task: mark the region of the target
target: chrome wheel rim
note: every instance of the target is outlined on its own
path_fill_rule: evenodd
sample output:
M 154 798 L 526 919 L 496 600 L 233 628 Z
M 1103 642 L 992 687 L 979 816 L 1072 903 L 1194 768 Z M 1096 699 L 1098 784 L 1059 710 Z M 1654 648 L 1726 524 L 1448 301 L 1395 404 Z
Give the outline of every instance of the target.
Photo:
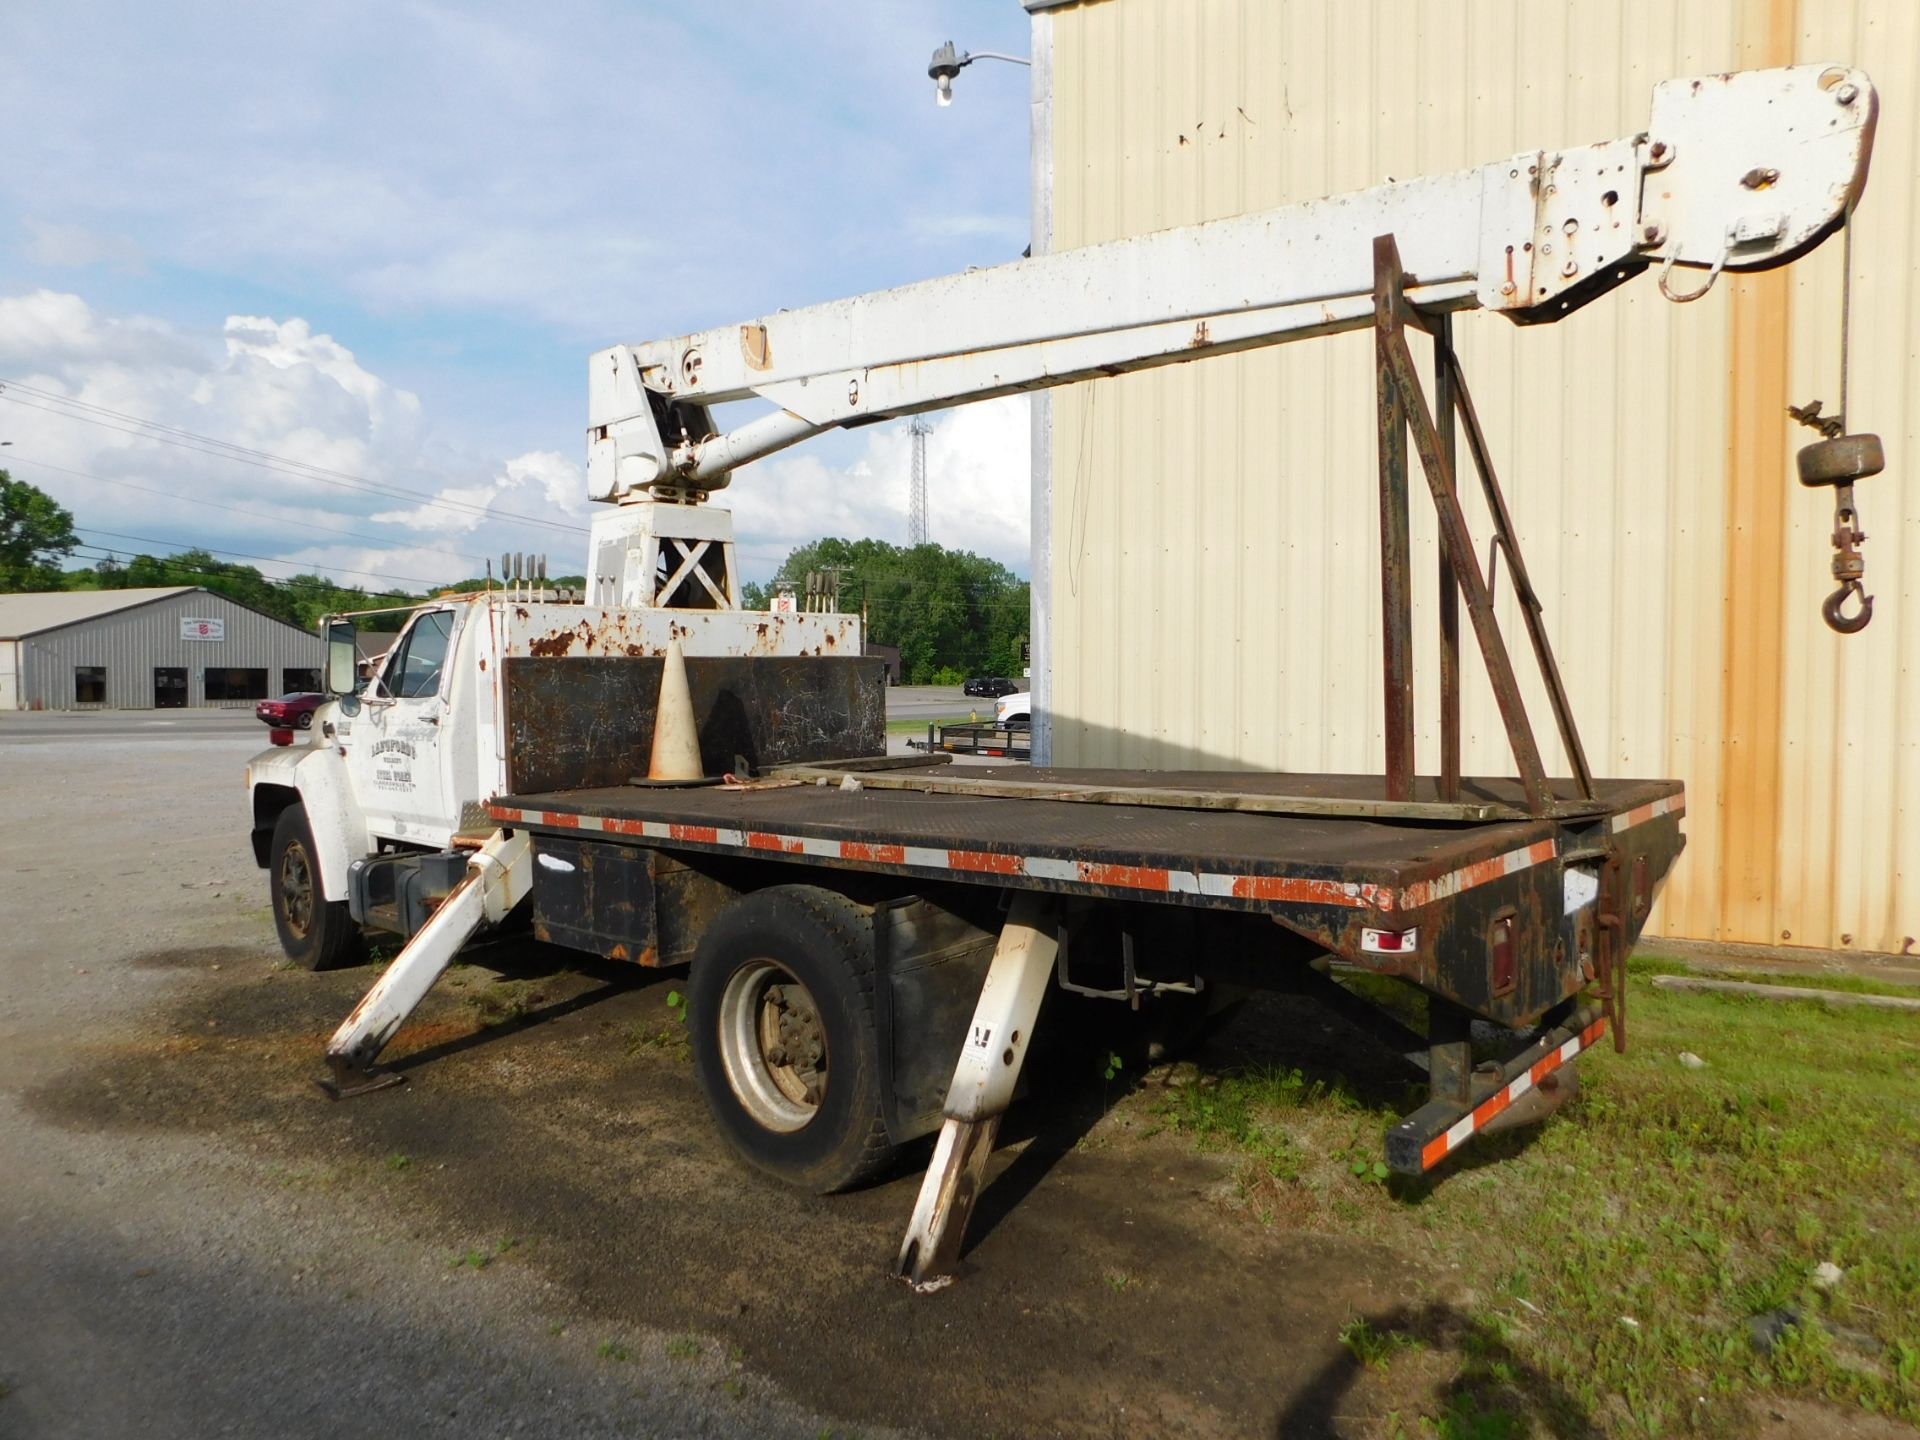
M 828 1058 L 825 1032 L 812 994 L 790 972 L 772 961 L 756 958 L 734 972 L 723 991 L 717 1016 L 722 1063 L 732 1091 L 757 1124 L 775 1132 L 792 1133 L 810 1123 L 823 1103 L 828 1077 Z

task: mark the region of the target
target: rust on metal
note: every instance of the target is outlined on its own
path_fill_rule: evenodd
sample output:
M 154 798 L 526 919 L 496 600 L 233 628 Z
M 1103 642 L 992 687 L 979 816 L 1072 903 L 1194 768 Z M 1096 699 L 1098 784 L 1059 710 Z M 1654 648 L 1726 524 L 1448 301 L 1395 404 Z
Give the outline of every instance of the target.
M 1391 345 L 1401 337 L 1401 269 L 1397 248 L 1389 235 L 1374 241 L 1376 360 L 1379 396 L 1378 443 L 1386 775 L 1388 798 L 1397 801 L 1411 800 L 1415 767 L 1410 524 L 1407 467 L 1407 408 L 1392 371 Z
M 1546 686 L 1562 742 L 1584 796 L 1593 796 L 1592 773 L 1544 622 L 1543 607 L 1529 577 L 1513 523 L 1471 395 L 1456 364 L 1450 374 L 1455 406 L 1465 429 L 1469 449 L 1496 532 L 1490 551 L 1488 595 L 1491 602 L 1494 557 L 1502 550 L 1507 554 L 1512 580 L 1538 666 Z
M 1391 429 L 1410 429 L 1435 504 L 1440 540 L 1461 588 L 1531 810 L 1544 816 L 1554 803 L 1516 677 L 1466 527 L 1447 458 L 1440 451 L 1438 438 L 1404 333 L 1403 272 L 1392 236 L 1381 236 L 1375 241 L 1376 331 L 1383 411 L 1391 395 L 1405 421 L 1403 426 L 1390 426 L 1382 415 L 1383 466 Z M 1406 703 L 1410 717 L 1410 697 L 1399 699 L 1388 694 L 1389 756 L 1393 755 L 1395 706 Z M 1383 570 L 1387 567 L 1389 536 L 1383 523 Z M 1387 512 L 1383 489 L 1383 519 Z M 1410 737 L 1406 747 L 1411 759 Z
M 751 323 L 740 326 L 741 347 L 743 358 L 749 367 L 758 371 L 767 370 L 771 362 L 768 335 L 765 325 Z
M 1460 679 L 1459 584 L 1450 558 L 1443 548 L 1438 558 L 1438 623 L 1440 642 L 1440 792 L 1442 800 L 1458 800 L 1460 791 L 1461 697 Z M 1432 329 L 1439 447 L 1448 465 L 1457 473 L 1457 453 L 1454 430 L 1458 362 L 1453 350 L 1451 315 L 1436 315 Z M 1508 246 L 1509 268 L 1512 251 Z

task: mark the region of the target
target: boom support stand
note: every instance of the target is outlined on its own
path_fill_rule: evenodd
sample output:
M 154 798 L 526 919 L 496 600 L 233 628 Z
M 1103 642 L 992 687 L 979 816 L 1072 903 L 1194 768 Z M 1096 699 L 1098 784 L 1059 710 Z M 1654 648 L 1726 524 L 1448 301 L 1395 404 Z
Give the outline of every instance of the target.
M 1000 1120 L 1009 1103 L 1030 1045 L 1035 1019 L 1053 972 L 1058 943 L 1048 898 L 1034 892 L 1016 892 L 973 1017 L 947 1098 L 944 1121 L 900 1254 L 896 1273 L 922 1293 L 941 1288 L 953 1278 L 966 1225 L 982 1184 Z
M 1373 239 L 1375 331 L 1378 402 L 1387 799 L 1404 803 L 1413 799 L 1415 778 L 1408 481 L 1408 433 L 1434 502 L 1439 531 L 1442 749 L 1439 793 L 1444 801 L 1459 797 L 1459 599 L 1464 599 L 1531 812 L 1542 817 L 1557 806 L 1494 607 L 1491 569 L 1483 575 L 1471 541 L 1455 481 L 1454 421 L 1459 418 L 1494 528 L 1494 554 L 1503 553 L 1582 801 L 1594 798 L 1591 773 L 1512 524 L 1469 392 L 1451 345 L 1450 321 L 1445 314 L 1425 314 L 1408 302 L 1399 248 L 1392 234 Z M 1431 410 L 1404 333 L 1409 325 L 1432 333 L 1439 415 Z
M 501 920 L 529 891 L 531 884 L 531 850 L 526 832 L 502 830 L 495 832 L 469 860 L 467 874 L 411 939 L 329 1041 L 327 1055 L 331 1076 L 316 1083 L 332 1100 L 345 1099 L 398 1083 L 404 1078 L 392 1071 L 374 1069 L 375 1060 L 480 925 Z

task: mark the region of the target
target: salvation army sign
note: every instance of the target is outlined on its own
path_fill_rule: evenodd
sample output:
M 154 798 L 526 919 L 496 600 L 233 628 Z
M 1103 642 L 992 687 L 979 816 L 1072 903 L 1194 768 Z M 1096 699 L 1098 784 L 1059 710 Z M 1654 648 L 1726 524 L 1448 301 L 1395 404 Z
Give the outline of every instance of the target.
M 224 618 L 203 618 L 181 617 L 181 636 L 182 640 L 217 642 L 224 641 Z

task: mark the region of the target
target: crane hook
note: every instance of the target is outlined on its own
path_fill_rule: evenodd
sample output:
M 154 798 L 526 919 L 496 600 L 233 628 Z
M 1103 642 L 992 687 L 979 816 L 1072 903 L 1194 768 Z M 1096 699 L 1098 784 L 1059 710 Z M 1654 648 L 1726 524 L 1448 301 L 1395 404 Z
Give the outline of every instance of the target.
M 1821 611 L 1826 624 L 1839 634 L 1854 634 L 1864 629 L 1871 620 L 1874 600 L 1865 593 L 1862 583 L 1857 577 L 1846 581 L 1822 603 Z M 1859 605 L 1858 611 L 1850 616 L 1843 611 L 1849 596 L 1857 598 Z
M 1823 438 L 1800 449 L 1797 459 L 1800 480 L 1803 486 L 1832 488 L 1835 502 L 1831 574 L 1840 585 L 1821 605 L 1824 621 L 1837 633 L 1848 635 L 1862 631 L 1871 620 L 1873 601 L 1863 588 L 1864 560 L 1858 548 L 1869 537 L 1860 529 L 1854 501 L 1854 482 L 1884 470 L 1884 452 L 1878 436 L 1869 433 L 1845 434 L 1844 414 L 1824 417 L 1820 400 L 1802 406 L 1789 406 L 1789 412 L 1797 422 L 1821 432 Z M 1858 605 L 1851 615 L 1846 609 L 1850 596 Z

